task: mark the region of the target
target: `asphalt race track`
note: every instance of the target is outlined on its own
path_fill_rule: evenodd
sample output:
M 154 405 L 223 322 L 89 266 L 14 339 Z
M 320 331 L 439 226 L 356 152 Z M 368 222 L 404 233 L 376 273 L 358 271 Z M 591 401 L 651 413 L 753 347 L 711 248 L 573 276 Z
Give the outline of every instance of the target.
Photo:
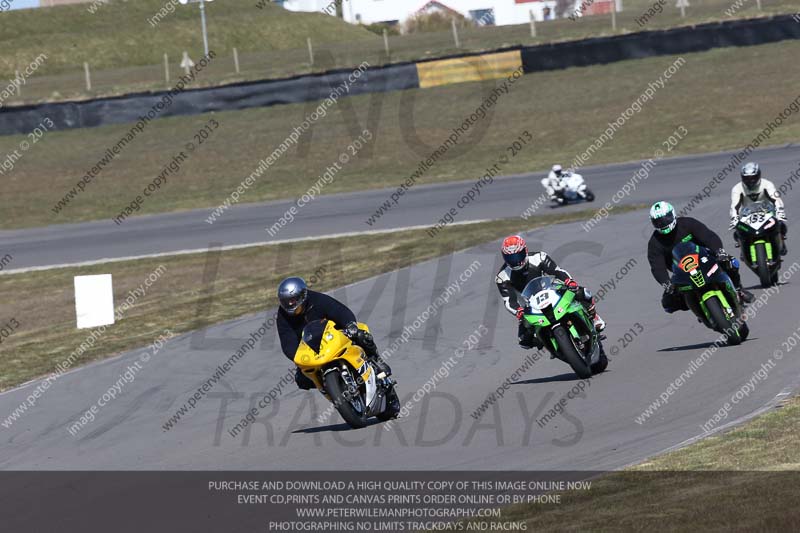
M 211 211 L 207 209 L 131 218 L 118 227 L 111 219 L 79 224 L 70 224 L 33 229 L 0 231 L 0 249 L 14 257 L 14 263 L 6 272 L 22 268 L 81 262 L 196 249 L 207 249 L 210 244 L 233 245 L 433 224 L 462 196 L 484 172 L 476 171 L 475 175 L 462 182 L 433 185 L 418 185 L 404 195 L 399 204 L 370 226 L 364 222 L 390 195 L 394 188 L 319 197 L 300 211 L 295 220 L 271 237 L 267 231 L 293 204 L 292 200 L 260 204 L 244 204 L 230 208 L 214 225 L 205 222 Z M 730 153 L 663 159 L 652 170 L 649 177 L 634 194 L 622 200 L 621 204 L 667 200 L 678 206 L 683 205 L 729 162 Z M 457 221 L 516 217 L 523 213 L 543 191 L 539 182 L 543 175 L 538 173 L 496 179 L 490 186 L 483 188 L 480 196 L 459 213 Z M 611 198 L 640 166 L 639 162 L 582 168 L 588 186 L 598 195 L 594 204 L 581 204 L 561 209 L 598 208 Z M 790 145 L 755 152 L 767 176 L 787 176 L 798 166 L 797 147 Z M 545 205 L 537 214 L 555 211 Z M 227 193 L 220 190 L 220 203 Z M 733 184 L 723 183 L 728 192 Z
M 789 279 L 750 320 L 751 338 L 739 347 L 721 347 L 641 425 L 634 420 L 718 337 L 687 312 L 668 316 L 659 308 L 660 288 L 651 278 L 644 253 L 650 229 L 644 210 L 608 218 L 587 233 L 576 223 L 545 228 L 527 236 L 531 247 L 548 249 L 578 280 L 596 291 L 628 265 L 628 270 L 597 306 L 608 324 L 606 347 L 613 356 L 607 372 L 581 383 L 564 363 L 541 356 L 477 422 L 471 415 L 530 355 L 516 345 L 516 320 L 501 308 L 492 279 L 499 265 L 497 242 L 364 281 L 335 291 L 373 331 L 382 350 L 401 335 L 443 290 L 461 277 L 464 285 L 436 315 L 424 322 L 390 358 L 403 402 L 412 401 L 410 412 L 387 431 L 382 423 L 357 431 L 349 430 L 335 413 L 321 423 L 317 418 L 329 405 L 317 391 L 298 391 L 293 384 L 258 414 L 256 423 L 233 438 L 228 432 L 281 378 L 290 366 L 270 332 L 168 432 L 163 425 L 274 310 L 211 327 L 204 332 L 175 337 L 148 362 L 117 398 L 98 411 L 96 419 L 72 436 L 67 428 L 107 391 L 144 350 L 80 368 L 59 378 L 20 420 L 3 429 L 2 469 L 141 470 L 145 469 L 460 470 L 606 470 L 628 465 L 703 434 L 701 427 L 766 364 L 771 368 L 732 408 L 720 425 L 751 415 L 797 388 L 800 373 L 800 346 L 777 359 L 775 353 L 800 325 L 800 317 L 791 311 L 800 295 L 800 277 Z M 705 156 L 663 162 L 627 201 L 645 202 L 662 196 L 674 200 L 694 196 L 720 165 L 725 156 Z M 468 213 L 477 218 L 514 214 L 531 196 L 522 197 L 528 178 L 503 179 Z M 79 259 L 66 254 L 71 245 L 58 228 L 41 230 L 42 240 L 15 250 L 28 265 Z M 386 224 L 421 219 L 420 212 L 432 213 L 460 190 L 452 185 L 432 188 L 409 199 Z M 723 234 L 728 250 L 734 249 L 727 227 L 728 193 L 736 178 L 729 178 L 722 189 L 693 213 Z M 241 231 L 245 240 L 262 228 L 269 217 L 251 212 L 249 207 L 224 219 L 212 240 Z M 587 173 L 602 205 L 625 180 L 633 165 L 621 165 Z M 786 176 L 798 162 L 796 150 L 780 148 L 756 153 L 768 175 Z M 174 222 L 150 244 L 162 251 L 185 240 L 191 224 L 186 214 L 150 218 Z M 364 207 L 358 216 L 338 218 L 326 225 L 332 232 L 358 228 L 378 193 L 356 195 Z M 0 419 L 4 420 L 33 390 L 32 384 L 0 394 Z M 303 233 L 321 226 L 323 213 L 335 206 L 326 199 L 288 231 Z M 143 253 L 146 221 L 122 230 L 142 233 L 129 250 L 120 242 L 111 252 Z M 583 392 L 566 403 L 565 411 L 544 423 L 537 423 L 564 395 L 582 385 Z M 786 269 L 797 260 L 799 225 L 791 226 Z M 459 358 L 455 353 L 473 332 L 482 332 L 479 345 Z M 785 197 L 790 221 L 800 215 L 794 193 Z M 412 396 L 435 375 L 436 387 L 413 402 Z M 47 238 L 66 241 L 47 251 L 43 245 Z M 744 270 L 745 287 L 755 285 L 756 275 Z M 628 342 L 619 339 L 631 329 L 642 331 Z M 439 368 L 452 357 L 447 377 Z M 470 278 L 462 275 L 472 263 L 476 269 Z M 100 244 L 94 243 L 86 254 L 99 253 Z M 438 200 L 430 199 L 432 189 L 442 193 Z M 256 226 L 245 232 L 246 219 Z M 349 211 L 341 196 L 341 212 Z

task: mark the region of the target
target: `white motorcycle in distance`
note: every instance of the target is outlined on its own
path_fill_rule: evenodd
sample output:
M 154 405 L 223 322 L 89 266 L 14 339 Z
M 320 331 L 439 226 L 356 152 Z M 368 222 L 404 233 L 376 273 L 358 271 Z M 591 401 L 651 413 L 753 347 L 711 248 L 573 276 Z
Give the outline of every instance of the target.
M 558 205 L 565 205 L 583 201 L 592 202 L 596 198 L 592 191 L 588 188 L 582 175 L 564 170 L 560 178 L 556 177 L 552 172 L 549 176 L 541 180 L 542 185 L 551 196 L 551 200 Z

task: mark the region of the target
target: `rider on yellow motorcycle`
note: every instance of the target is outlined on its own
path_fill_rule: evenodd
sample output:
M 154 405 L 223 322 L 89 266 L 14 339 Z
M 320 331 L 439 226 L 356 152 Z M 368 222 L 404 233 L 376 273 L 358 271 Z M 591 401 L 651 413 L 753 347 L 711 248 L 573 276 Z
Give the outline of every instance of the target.
M 354 313 L 339 301 L 323 293 L 309 290 L 304 280 L 298 277 L 289 277 L 282 281 L 278 289 L 278 297 L 280 304 L 277 321 L 277 327 L 283 353 L 288 358 L 293 361 L 300 342 L 303 329 L 308 323 L 325 319 L 330 320 L 340 327 L 342 332 L 365 351 L 366 358 L 376 366 L 382 374 L 391 375 L 391 368 L 380 357 L 372 335 L 367 331 L 359 329 Z M 315 389 L 314 383 L 297 368 L 295 378 L 297 386 L 304 390 Z

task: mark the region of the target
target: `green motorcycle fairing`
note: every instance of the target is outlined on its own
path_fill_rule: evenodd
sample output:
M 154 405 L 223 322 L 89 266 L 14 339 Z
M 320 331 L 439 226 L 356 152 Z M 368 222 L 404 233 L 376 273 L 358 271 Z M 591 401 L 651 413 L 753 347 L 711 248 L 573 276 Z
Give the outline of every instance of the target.
M 524 318 L 528 324 L 535 328 L 535 334 L 541 338 L 539 334 L 540 329 L 544 328 L 548 328 L 561 321 L 566 315 L 570 314 L 577 315 L 584 323 L 588 331 L 594 331 L 592 322 L 590 321 L 582 304 L 575 300 L 575 294 L 570 291 L 566 291 L 553 308 L 554 323 L 545 314 L 538 312 L 533 312 L 524 314 Z M 574 325 L 570 325 L 568 330 L 574 339 L 580 336 L 577 329 Z M 550 341 L 554 349 L 558 351 L 558 345 L 554 337 L 550 336 Z
M 773 259 L 772 243 L 762 239 L 760 239 L 753 242 L 750 247 L 750 255 L 752 264 L 757 264 L 757 252 L 756 245 L 760 244 L 764 245 L 767 258 L 768 261 L 772 261 Z

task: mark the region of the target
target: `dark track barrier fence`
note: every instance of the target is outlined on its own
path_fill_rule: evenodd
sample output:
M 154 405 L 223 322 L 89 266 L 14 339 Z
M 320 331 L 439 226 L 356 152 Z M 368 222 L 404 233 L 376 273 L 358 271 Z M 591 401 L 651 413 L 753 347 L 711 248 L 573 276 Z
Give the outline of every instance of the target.
M 465 54 L 415 63 L 404 63 L 368 68 L 350 88 L 349 95 L 420 88 L 420 73 L 424 79 L 436 65 L 446 65 L 457 72 L 459 58 L 467 67 L 475 68 L 479 78 L 484 78 L 487 71 L 501 77 L 508 68 L 507 64 L 491 65 L 493 57 L 518 50 L 525 73 L 608 63 L 632 59 L 706 51 L 715 48 L 734 46 L 750 46 L 800 38 L 800 24 L 790 14 L 770 17 L 730 21 L 533 46 L 504 48 L 480 54 Z M 171 106 L 160 113 L 161 117 L 198 114 L 215 111 L 225 111 L 320 100 L 328 97 L 332 89 L 345 82 L 353 70 L 341 69 L 320 74 L 239 83 L 209 88 L 187 89 L 176 95 Z M 163 97 L 165 91 L 159 91 L 80 101 L 58 102 L 0 108 L 0 135 L 27 133 L 37 126 L 44 117 L 49 117 L 59 130 L 135 122 Z M 474 80 L 475 76 L 457 75 L 443 83 Z M 487 55 L 489 68 L 476 68 L 475 63 Z

